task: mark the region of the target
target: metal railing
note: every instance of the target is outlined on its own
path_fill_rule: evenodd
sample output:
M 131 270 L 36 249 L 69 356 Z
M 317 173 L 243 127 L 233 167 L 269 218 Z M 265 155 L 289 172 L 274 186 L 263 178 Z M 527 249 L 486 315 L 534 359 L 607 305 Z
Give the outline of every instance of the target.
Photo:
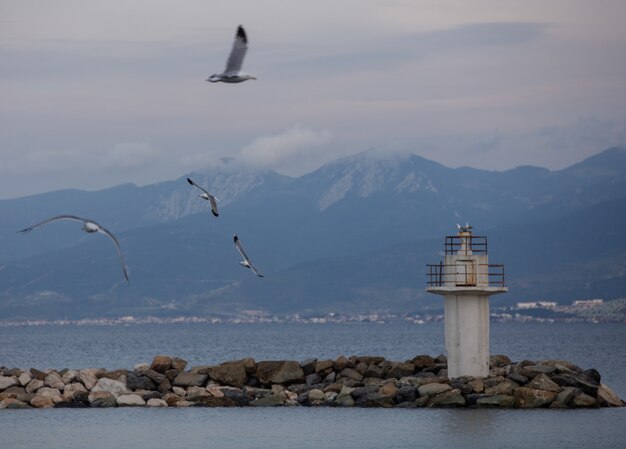
M 471 269 L 466 269 L 470 266 L 462 264 L 447 265 L 441 264 L 427 264 L 427 287 L 442 287 L 447 286 L 470 287 L 480 286 L 491 287 L 505 287 L 505 273 L 503 264 L 479 264 L 477 272 Z M 448 269 L 448 267 L 454 267 L 454 269 Z
M 445 245 L 445 254 L 450 255 L 457 254 L 463 247 L 463 241 L 467 242 L 467 249 L 474 253 L 483 254 L 487 254 L 487 236 L 462 236 L 456 235 L 454 236 L 446 236 Z

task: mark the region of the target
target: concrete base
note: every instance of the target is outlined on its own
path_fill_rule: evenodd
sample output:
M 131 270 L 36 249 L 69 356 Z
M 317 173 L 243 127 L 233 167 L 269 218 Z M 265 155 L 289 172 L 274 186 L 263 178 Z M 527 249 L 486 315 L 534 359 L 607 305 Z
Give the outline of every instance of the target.
M 444 295 L 445 321 L 445 340 L 448 364 L 448 377 L 457 378 L 462 376 L 487 377 L 489 373 L 489 297 L 485 295 Z

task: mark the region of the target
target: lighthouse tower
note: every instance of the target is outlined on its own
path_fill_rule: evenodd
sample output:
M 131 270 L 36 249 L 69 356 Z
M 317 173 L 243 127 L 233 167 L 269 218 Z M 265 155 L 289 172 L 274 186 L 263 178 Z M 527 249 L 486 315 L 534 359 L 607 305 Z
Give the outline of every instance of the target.
M 487 237 L 473 235 L 471 226 L 460 226 L 457 235 L 445 237 L 444 260 L 437 265 L 427 265 L 428 271 L 427 291 L 444 297 L 445 342 L 448 362 L 448 376 L 454 379 L 462 376 L 487 377 L 489 372 L 489 296 L 508 291 L 504 281 L 504 265 L 488 264 Z

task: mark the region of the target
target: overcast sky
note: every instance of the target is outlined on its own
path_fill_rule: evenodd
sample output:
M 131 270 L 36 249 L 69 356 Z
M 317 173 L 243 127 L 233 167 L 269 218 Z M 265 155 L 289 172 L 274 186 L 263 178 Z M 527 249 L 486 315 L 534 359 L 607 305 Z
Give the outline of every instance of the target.
M 251 168 L 273 169 L 288 175 L 300 175 L 334 159 L 373 148 L 393 152 L 412 152 L 452 167 L 464 165 L 500 170 L 528 164 L 560 169 L 611 146 L 626 144 L 626 2 L 622 0 L 355 0 L 277 1 L 239 0 L 235 2 L 204 0 L 0 0 L 0 198 L 9 198 L 64 188 L 97 189 L 125 182 L 144 184 L 170 179 L 230 157 Z M 259 78 L 236 85 L 206 83 L 207 76 L 222 71 L 238 24 L 244 24 L 250 41 L 243 69 Z

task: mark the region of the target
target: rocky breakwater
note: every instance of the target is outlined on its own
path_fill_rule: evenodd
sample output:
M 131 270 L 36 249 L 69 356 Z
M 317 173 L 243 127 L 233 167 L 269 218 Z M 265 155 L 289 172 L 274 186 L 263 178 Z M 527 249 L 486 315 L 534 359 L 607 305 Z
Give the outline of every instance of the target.
M 431 357 L 424 354 L 403 362 L 389 361 L 382 357 L 364 356 L 340 357 L 334 360 L 276 361 L 256 361 L 250 358 L 213 365 L 187 367 L 187 362 L 179 358 L 159 355 L 149 364 L 139 364 L 132 370 L 121 369 L 110 371 L 101 368 L 50 370 L 0 368 L 0 409 L 66 407 L 111 407 L 134 406 L 162 407 L 309 406 L 366 407 L 477 407 L 529 408 L 546 407 L 557 409 L 607 407 L 620 407 L 625 404 L 611 389 L 602 383 L 600 374 L 594 369 L 584 370 L 566 361 L 553 360 L 512 362 L 507 356 L 491 356 L 490 373 L 487 378 L 448 378 L 445 356 Z

